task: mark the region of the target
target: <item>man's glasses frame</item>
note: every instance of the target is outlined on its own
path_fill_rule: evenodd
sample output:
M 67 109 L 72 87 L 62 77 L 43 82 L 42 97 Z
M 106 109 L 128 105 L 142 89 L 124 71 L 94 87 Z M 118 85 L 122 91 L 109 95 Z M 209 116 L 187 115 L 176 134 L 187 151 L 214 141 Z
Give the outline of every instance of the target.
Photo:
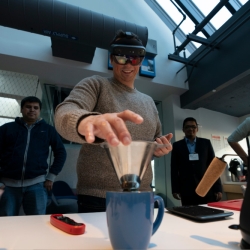
M 198 127 L 199 126 L 191 125 L 187 125 L 183 127 L 185 128 L 183 129 L 197 129 Z
M 115 62 L 116 63 L 120 65 L 124 65 L 128 63 L 129 63 L 133 66 L 136 66 L 141 65 L 142 62 L 144 58 L 144 56 L 125 55 L 116 55 L 112 54 L 113 58 Z

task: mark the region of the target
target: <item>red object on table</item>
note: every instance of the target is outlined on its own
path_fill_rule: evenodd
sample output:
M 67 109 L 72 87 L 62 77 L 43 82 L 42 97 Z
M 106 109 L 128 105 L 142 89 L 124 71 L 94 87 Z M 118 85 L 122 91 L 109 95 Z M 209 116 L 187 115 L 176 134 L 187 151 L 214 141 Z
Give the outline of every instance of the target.
M 236 199 L 234 200 L 229 200 L 216 202 L 212 202 L 207 204 L 209 206 L 222 208 L 234 210 L 240 211 L 241 209 L 242 204 L 243 200 L 244 199 Z
M 69 234 L 77 235 L 84 234 L 85 230 L 85 224 L 81 223 L 78 223 L 68 217 L 63 216 L 63 214 L 52 214 L 50 217 L 50 223 L 54 226 L 63 231 Z

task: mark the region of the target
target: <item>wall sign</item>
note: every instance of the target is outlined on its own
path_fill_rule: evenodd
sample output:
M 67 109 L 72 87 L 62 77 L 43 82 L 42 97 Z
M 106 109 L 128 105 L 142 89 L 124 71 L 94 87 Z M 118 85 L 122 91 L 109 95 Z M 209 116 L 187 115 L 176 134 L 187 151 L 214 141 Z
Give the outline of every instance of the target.
M 150 57 L 146 55 L 144 59 L 140 68 L 139 73 L 140 76 L 144 76 L 148 77 L 153 78 L 156 76 L 155 67 L 155 61 L 154 57 Z
M 108 50 L 108 69 L 112 70 L 113 68 L 112 64 L 111 63 L 110 56 L 110 52 Z

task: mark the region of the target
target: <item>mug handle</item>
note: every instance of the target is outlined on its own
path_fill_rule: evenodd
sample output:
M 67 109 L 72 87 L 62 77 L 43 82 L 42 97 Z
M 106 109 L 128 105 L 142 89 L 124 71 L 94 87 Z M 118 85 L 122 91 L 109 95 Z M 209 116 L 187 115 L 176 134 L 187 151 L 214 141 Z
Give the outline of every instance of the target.
M 165 207 L 163 199 L 160 196 L 156 195 L 154 197 L 154 201 L 157 201 L 159 209 L 158 207 L 158 213 L 156 218 L 153 224 L 152 236 L 155 232 L 156 232 L 160 225 L 162 221 L 164 214 L 164 209 Z

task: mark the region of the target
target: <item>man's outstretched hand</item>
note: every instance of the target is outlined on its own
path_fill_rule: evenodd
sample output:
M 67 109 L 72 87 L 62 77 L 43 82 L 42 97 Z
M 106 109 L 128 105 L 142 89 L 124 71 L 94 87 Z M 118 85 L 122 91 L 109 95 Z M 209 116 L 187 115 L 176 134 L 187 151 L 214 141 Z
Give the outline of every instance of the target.
M 113 146 L 117 146 L 121 141 L 125 145 L 129 145 L 131 142 L 131 136 L 126 126 L 125 122 L 130 121 L 136 124 L 140 124 L 143 122 L 143 118 L 139 115 L 129 110 L 124 111 L 119 113 L 110 113 L 99 115 L 91 115 L 85 118 L 79 123 L 78 128 L 78 133 L 84 136 L 87 142 L 90 143 L 94 142 L 96 137 L 106 140 L 109 144 Z

